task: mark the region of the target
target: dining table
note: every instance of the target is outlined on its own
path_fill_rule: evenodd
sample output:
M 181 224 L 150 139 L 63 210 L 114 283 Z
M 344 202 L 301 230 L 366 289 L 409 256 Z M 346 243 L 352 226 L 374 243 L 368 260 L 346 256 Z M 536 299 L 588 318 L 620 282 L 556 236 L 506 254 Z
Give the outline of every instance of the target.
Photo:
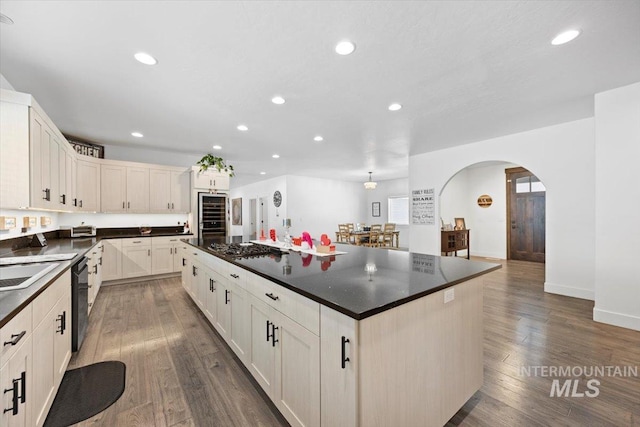
M 366 242 L 369 236 L 370 232 L 368 231 L 358 231 L 354 230 L 349 232 L 349 239 L 348 243 L 354 242 L 352 243 L 356 245 L 361 245 Z M 392 232 L 392 247 L 399 248 L 399 231 L 396 230 Z M 379 236 L 382 237 L 384 233 L 380 232 Z

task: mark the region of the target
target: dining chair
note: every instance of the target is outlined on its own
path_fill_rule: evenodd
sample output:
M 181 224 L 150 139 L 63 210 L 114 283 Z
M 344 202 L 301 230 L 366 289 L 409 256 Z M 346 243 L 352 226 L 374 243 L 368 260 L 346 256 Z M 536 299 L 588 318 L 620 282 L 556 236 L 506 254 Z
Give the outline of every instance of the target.
M 377 230 L 372 226 L 370 231 L 369 232 L 368 242 L 365 243 L 366 246 L 371 247 L 379 247 L 380 245 L 380 230 Z
M 338 234 L 338 240 L 339 242 L 348 243 L 350 242 L 350 232 L 349 232 L 347 224 L 339 224 L 338 227 L 339 227 Z
M 393 246 L 393 242 L 395 229 L 395 223 L 385 223 L 384 226 L 383 232 L 381 238 L 381 246 L 387 247 L 391 247 Z

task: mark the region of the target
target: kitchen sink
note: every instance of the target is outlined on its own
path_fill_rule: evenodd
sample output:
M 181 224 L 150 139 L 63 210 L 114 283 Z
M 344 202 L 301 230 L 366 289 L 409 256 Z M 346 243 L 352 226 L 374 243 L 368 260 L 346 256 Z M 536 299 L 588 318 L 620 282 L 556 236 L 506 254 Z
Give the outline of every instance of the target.
M 44 264 L 39 264 L 17 265 L 0 267 L 0 291 L 7 291 L 27 288 L 29 286 L 58 266 L 58 263 L 48 263 Z

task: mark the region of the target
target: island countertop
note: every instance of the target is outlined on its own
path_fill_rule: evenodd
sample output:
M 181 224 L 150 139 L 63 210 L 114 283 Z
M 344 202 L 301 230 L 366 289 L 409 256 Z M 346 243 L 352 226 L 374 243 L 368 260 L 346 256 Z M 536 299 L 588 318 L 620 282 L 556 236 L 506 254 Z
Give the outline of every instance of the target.
M 341 255 L 319 256 L 292 251 L 285 253 L 259 257 L 235 259 L 217 254 L 208 249 L 210 242 L 194 238 L 183 240 L 197 248 L 267 279 L 355 319 L 360 320 L 430 294 L 501 268 L 500 264 L 467 260 L 455 257 L 444 257 L 401 251 L 337 244 L 337 250 L 347 252 Z M 249 240 L 236 238 L 234 242 Z

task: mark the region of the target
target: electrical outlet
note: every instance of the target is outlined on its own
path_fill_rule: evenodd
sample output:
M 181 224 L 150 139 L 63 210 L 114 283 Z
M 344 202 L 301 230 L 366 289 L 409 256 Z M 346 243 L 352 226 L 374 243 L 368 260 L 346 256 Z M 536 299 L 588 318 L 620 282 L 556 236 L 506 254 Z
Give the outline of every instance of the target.
M 444 302 L 445 304 L 450 302 L 454 300 L 455 297 L 454 288 L 450 288 L 450 289 L 445 290 L 444 295 Z

